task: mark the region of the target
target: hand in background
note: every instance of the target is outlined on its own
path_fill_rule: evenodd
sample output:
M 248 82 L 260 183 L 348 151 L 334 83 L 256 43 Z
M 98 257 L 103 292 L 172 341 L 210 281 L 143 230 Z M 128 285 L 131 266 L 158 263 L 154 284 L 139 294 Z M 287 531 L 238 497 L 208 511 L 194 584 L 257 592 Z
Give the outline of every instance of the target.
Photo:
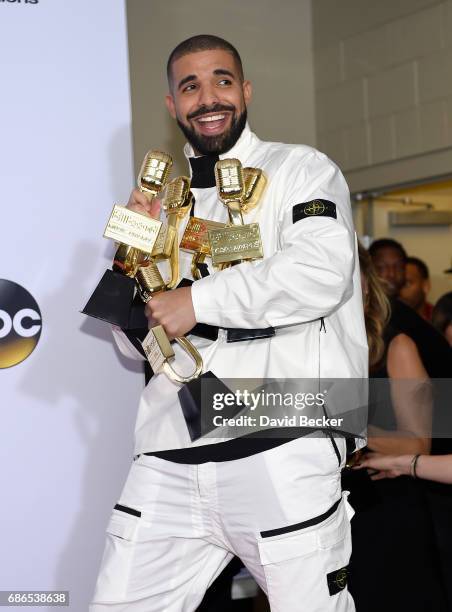
M 386 478 L 395 478 L 401 475 L 409 475 L 412 456 L 410 455 L 403 455 L 399 456 L 382 454 L 382 453 L 369 452 L 364 455 L 362 459 L 352 469 L 359 469 L 378 470 L 377 473 L 370 473 L 372 480 L 378 480 Z

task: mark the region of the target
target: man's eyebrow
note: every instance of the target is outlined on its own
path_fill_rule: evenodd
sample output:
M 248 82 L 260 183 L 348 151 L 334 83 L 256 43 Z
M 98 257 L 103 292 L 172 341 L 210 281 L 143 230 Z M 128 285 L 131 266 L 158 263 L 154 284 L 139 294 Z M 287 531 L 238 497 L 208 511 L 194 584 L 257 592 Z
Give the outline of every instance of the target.
M 178 89 L 179 89 L 184 85 L 187 83 L 196 79 L 196 75 L 192 74 L 183 78 L 178 84 Z
M 223 68 L 218 68 L 213 71 L 214 76 L 215 75 L 220 76 L 224 75 L 229 76 L 234 79 L 237 77 L 232 72 L 227 69 Z M 196 80 L 197 76 L 194 74 L 190 74 L 192 75 L 188 75 L 182 79 L 181 80 L 178 84 L 178 89 L 180 89 L 184 85 L 189 82 Z
M 221 68 L 219 69 L 214 70 L 214 74 L 217 75 L 225 75 L 229 76 L 233 78 L 236 78 L 236 76 L 230 71 L 226 69 Z

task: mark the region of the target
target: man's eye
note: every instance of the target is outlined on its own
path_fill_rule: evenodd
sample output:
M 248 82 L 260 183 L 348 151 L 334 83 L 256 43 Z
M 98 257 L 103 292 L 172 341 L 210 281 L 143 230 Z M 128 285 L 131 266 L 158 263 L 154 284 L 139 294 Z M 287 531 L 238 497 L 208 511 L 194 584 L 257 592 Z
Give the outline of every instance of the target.
M 193 83 L 189 84 L 183 88 L 183 92 L 188 92 L 193 91 L 196 87 L 197 86 Z
M 228 79 L 223 79 L 218 82 L 219 85 L 226 86 L 231 85 L 231 81 Z

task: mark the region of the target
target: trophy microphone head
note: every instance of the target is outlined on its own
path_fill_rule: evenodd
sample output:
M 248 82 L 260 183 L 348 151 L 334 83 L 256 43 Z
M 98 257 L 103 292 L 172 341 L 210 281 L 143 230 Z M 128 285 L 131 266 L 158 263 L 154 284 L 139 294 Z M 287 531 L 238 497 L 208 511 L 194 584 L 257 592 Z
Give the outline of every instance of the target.
M 242 207 L 243 212 L 247 212 L 257 206 L 265 188 L 267 183 L 267 178 L 264 172 L 260 168 L 245 167 L 243 169 L 245 188 L 244 204 Z
M 215 172 L 216 184 L 219 197 L 225 204 L 231 201 L 240 202 L 244 199 L 245 189 L 244 179 L 242 166 L 240 161 L 236 159 L 226 159 L 224 160 L 219 160 L 215 166 Z
M 164 210 L 169 214 L 172 212 L 176 212 L 181 208 L 189 204 L 191 199 L 190 184 L 190 179 L 184 176 L 180 176 L 172 180 L 166 187 L 166 194 L 163 203 Z
M 136 273 L 135 278 L 137 283 L 140 296 L 146 304 L 152 296 L 152 294 L 166 289 L 166 285 L 155 262 L 150 262 L 148 265 L 139 267 Z
M 163 189 L 168 179 L 173 162 L 171 156 L 163 152 L 156 150 L 151 150 L 146 154 L 141 167 L 137 182 L 139 189 L 143 192 L 149 194 L 153 197 Z

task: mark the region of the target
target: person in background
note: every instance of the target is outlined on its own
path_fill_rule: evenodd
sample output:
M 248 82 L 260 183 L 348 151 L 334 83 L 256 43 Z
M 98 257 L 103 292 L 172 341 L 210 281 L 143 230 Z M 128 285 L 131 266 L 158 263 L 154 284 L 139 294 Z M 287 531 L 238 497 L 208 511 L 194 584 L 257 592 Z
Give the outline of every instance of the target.
M 434 306 L 432 314 L 432 324 L 445 338 L 452 348 L 452 292 L 448 292 L 441 297 Z
M 408 257 L 406 260 L 405 275 L 405 283 L 400 290 L 399 296 L 402 301 L 413 309 L 422 317 L 431 323 L 432 315 L 433 305 L 427 301 L 427 296 L 431 288 L 429 270 L 424 261 L 416 257 Z
M 350 591 L 354 598 L 357 612 L 394 612 L 405 609 L 411 612 L 444 611 L 445 605 L 442 587 L 435 569 L 435 549 L 429 509 L 422 488 L 412 479 L 370 481 L 367 473 L 346 472 L 343 479 L 343 487 L 351 491 L 350 500 L 356 511 L 352 524 L 352 554 L 350 564 Z M 431 404 L 428 400 L 415 403 L 417 395 L 414 391 L 421 386 L 429 388 L 429 379 L 413 340 L 389 324 L 389 303 L 374 269 L 369 254 L 361 246 L 359 250 L 365 319 L 369 350 L 369 400 L 370 407 L 368 444 L 364 457 L 375 452 L 391 455 L 402 452 L 411 456 L 429 453 L 430 443 L 428 435 L 431 418 Z M 413 583 L 414 575 L 421 575 L 423 580 Z
M 378 275 L 384 284 L 385 291 L 391 301 L 391 314 L 390 325 L 409 336 L 415 343 L 424 366 L 431 379 L 450 379 L 452 375 L 452 349 L 441 333 L 409 307 L 397 298 L 405 282 L 405 267 L 407 256 L 404 247 L 398 242 L 388 237 L 373 242 L 369 250 Z M 452 582 L 450 578 L 452 571 L 452 504 L 452 489 L 440 483 L 427 482 L 425 488 L 429 503 L 435 534 L 436 545 L 440 568 L 443 578 L 443 586 L 447 593 L 449 610 L 452 611 Z M 452 442 L 448 435 L 450 416 L 450 403 L 445 393 L 439 393 L 435 399 L 433 414 L 432 439 L 431 452 L 434 455 L 452 454 Z M 398 450 L 396 455 L 405 451 Z M 438 382 L 433 381 L 437 387 Z
M 407 258 L 406 251 L 400 243 L 390 238 L 382 238 L 373 242 L 368 250 L 377 274 L 383 284 L 384 290 L 390 301 L 391 307 L 391 313 L 390 326 L 409 336 L 415 343 L 424 366 L 430 378 L 447 378 L 452 376 L 452 351 L 444 337 L 412 309 L 401 301 L 398 297 L 402 288 L 405 284 L 405 269 Z
M 395 240 L 388 238 L 382 238 L 372 242 L 369 251 L 375 269 L 378 276 L 383 283 L 386 295 L 390 298 L 397 298 L 406 281 L 405 271 L 407 256 L 406 251 L 400 243 Z

